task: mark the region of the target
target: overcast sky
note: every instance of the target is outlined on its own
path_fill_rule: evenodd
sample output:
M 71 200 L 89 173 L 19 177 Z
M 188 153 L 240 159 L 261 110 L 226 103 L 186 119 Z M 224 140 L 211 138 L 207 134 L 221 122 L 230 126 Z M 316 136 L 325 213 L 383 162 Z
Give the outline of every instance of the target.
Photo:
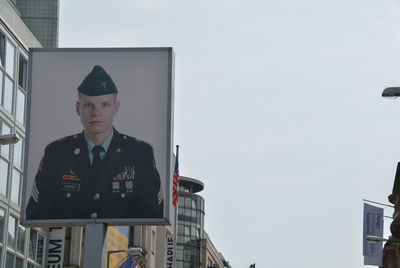
M 85 1 L 69 0 L 60 2 L 60 47 L 173 47 L 176 53 L 175 74 L 175 128 L 174 143 L 180 145 L 180 174 L 203 181 L 206 188 L 200 193 L 206 200 L 205 228 L 216 247 L 235 268 L 247 268 L 253 262 L 259 267 L 333 268 L 344 267 L 363 268 L 362 245 L 362 198 L 385 202 L 392 189 L 396 165 L 400 157 L 400 100 L 385 100 L 379 95 L 386 86 L 400 86 L 400 2 L 385 0 L 336 1 L 234 0 L 103 1 Z M 385 215 L 391 215 L 392 209 L 385 209 Z

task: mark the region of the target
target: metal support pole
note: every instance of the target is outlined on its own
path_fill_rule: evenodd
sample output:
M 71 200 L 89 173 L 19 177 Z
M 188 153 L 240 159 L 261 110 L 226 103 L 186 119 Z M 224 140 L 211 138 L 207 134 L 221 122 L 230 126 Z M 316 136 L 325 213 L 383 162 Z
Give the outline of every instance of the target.
M 91 268 L 95 267 L 101 268 L 105 268 L 106 260 L 106 254 L 103 254 L 106 248 L 105 242 L 107 227 L 105 224 L 99 223 L 90 223 L 86 225 L 85 235 L 84 242 L 84 251 L 83 268 Z

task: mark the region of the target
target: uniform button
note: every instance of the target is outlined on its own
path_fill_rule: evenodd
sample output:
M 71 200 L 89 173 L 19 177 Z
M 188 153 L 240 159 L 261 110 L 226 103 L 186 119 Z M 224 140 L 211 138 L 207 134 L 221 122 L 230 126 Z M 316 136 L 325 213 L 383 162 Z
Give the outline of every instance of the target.
M 116 153 L 120 153 L 121 151 L 120 147 L 119 149 L 118 147 L 116 150 Z
M 92 213 L 91 216 L 92 219 L 96 219 L 97 217 L 97 213 Z
M 71 196 L 70 192 L 69 194 L 68 192 L 66 195 L 67 198 L 70 198 Z
M 94 200 L 98 200 L 100 198 L 100 194 L 98 193 L 96 193 L 93 197 Z
M 123 138 L 125 140 L 128 138 L 124 135 Z
M 125 193 L 121 193 L 121 198 L 125 198 Z

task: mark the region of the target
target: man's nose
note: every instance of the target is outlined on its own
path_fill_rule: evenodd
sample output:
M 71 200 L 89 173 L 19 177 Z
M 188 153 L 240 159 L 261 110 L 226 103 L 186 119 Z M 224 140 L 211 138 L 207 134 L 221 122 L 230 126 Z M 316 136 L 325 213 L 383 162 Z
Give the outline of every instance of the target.
M 94 105 L 91 111 L 91 115 L 94 116 L 100 115 L 101 113 L 100 107 L 96 105 Z

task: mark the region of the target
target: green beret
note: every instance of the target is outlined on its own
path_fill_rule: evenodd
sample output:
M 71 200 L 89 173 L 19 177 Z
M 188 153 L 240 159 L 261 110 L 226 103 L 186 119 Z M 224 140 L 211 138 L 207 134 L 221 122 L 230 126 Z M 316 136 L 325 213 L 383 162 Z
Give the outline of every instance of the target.
M 78 91 L 83 94 L 89 96 L 97 96 L 118 93 L 117 89 L 112 79 L 101 66 L 95 65 L 90 73 L 86 77 L 78 88 Z

